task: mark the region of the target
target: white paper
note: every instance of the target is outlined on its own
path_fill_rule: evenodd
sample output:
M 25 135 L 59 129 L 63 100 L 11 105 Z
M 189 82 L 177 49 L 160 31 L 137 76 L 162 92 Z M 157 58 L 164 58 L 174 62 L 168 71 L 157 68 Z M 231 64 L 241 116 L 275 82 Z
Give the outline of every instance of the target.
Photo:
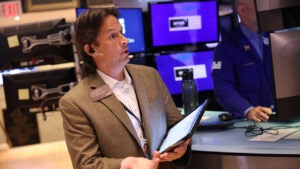
M 297 131 L 291 134 L 284 138 L 287 139 L 300 139 L 300 130 Z
M 288 128 L 286 129 L 278 129 L 278 133 L 277 135 L 268 133 L 265 132 L 264 134 L 256 136 L 248 140 L 251 141 L 259 141 L 274 142 L 294 132 L 299 129 L 292 128 Z

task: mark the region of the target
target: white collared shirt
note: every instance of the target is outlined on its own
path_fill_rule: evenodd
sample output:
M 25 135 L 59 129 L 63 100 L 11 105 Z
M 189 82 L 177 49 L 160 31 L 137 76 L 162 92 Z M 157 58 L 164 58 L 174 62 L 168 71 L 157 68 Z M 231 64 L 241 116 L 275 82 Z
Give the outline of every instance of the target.
M 117 80 L 108 76 L 99 70 L 97 68 L 97 72 L 99 75 L 109 87 L 110 87 L 117 98 L 120 101 L 131 110 L 134 114 L 140 121 L 139 121 L 134 117 L 126 111 L 132 123 L 141 142 L 142 142 L 143 134 L 142 128 L 140 123 L 141 121 L 141 118 L 138 104 L 135 91 L 133 85 L 132 80 L 128 73 L 126 69 L 124 69 L 124 73 L 125 77 L 124 80 L 120 81 Z

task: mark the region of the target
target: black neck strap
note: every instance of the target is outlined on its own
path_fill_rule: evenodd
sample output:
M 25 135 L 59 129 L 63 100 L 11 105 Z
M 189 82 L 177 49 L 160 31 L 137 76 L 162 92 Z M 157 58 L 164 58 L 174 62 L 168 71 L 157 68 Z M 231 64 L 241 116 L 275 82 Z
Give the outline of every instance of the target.
M 143 137 L 145 133 L 143 124 L 142 115 L 140 120 L 128 107 L 121 102 L 121 103 L 126 111 L 139 122 L 140 125 L 143 133 Z

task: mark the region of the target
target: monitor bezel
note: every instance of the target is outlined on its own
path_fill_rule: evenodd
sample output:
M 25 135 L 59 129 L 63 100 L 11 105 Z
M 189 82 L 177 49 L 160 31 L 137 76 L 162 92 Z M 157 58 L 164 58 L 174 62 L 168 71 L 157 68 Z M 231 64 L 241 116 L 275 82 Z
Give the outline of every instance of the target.
M 299 51 L 297 47 L 297 43 L 291 43 L 285 39 L 290 39 L 297 42 L 300 40 L 300 26 L 299 28 L 278 30 L 270 33 L 270 40 L 271 60 L 274 85 L 275 105 L 275 111 L 271 118 L 272 120 L 285 121 L 292 121 L 300 117 L 300 87 L 297 88 L 298 93 L 295 93 L 295 86 L 300 86 L 300 80 L 297 78 L 299 73 L 298 65 L 297 64 L 299 60 L 298 57 L 298 53 L 289 53 L 292 52 L 292 47 L 293 45 L 294 50 Z M 293 56 L 292 60 L 288 61 L 287 59 Z M 287 83 L 288 84 L 293 84 L 292 86 L 288 87 Z M 293 63 L 293 65 L 287 65 L 287 63 Z M 290 57 L 285 56 L 288 54 L 291 54 Z M 299 85 L 294 85 L 294 83 L 299 83 Z M 282 62 L 282 58 L 286 59 Z M 288 72 L 286 71 L 290 72 L 288 74 L 284 74 Z M 290 82 L 293 78 L 292 83 Z M 282 46 L 285 45 L 286 47 Z M 285 52 L 284 47 L 286 50 Z M 290 44 L 295 44 L 291 45 Z
M 60 93 L 50 93 L 45 97 L 38 99 L 34 99 L 33 94 L 34 90 L 31 88 L 34 86 L 39 86 L 47 90 L 51 88 L 56 88 L 60 85 L 65 84 L 75 85 L 77 82 L 76 76 L 75 67 L 71 66 L 71 67 L 58 68 L 49 70 L 38 70 L 31 72 L 26 72 L 15 74 L 3 74 L 3 86 L 6 104 L 6 109 L 13 111 L 20 111 L 26 113 L 38 113 L 42 111 L 42 109 L 48 111 L 56 111 L 58 107 L 58 99 L 64 94 Z
M 179 54 L 192 53 L 201 53 L 199 54 L 206 52 L 212 52 L 212 55 L 214 50 L 212 49 L 205 49 L 205 50 L 189 51 L 181 51 L 173 53 L 169 53 L 157 54 L 154 59 L 155 59 L 155 67 L 158 71 L 159 72 L 156 59 L 157 56 L 161 57 L 165 57 L 165 55 Z M 198 87 L 197 91 L 199 94 L 203 93 L 207 93 L 211 94 L 212 91 L 213 93 L 214 87 L 215 86 L 212 86 L 212 88 L 205 90 L 199 89 Z M 167 90 L 169 90 L 171 95 L 175 98 L 178 98 L 175 100 L 177 100 L 181 97 L 182 93 L 181 92 L 177 93 L 171 93 L 170 89 Z M 165 84 L 166 82 L 166 87 L 168 87 L 166 81 Z M 213 85 L 213 81 L 211 81 L 212 85 Z M 197 81 L 196 84 L 197 85 L 199 85 Z M 213 59 L 213 55 L 212 58 L 210 59 Z M 211 77 L 211 74 L 210 75 Z
M 14 69 L 19 68 L 28 68 L 41 65 L 66 63 L 74 61 L 74 54 L 73 47 L 71 41 L 62 45 L 58 45 L 50 44 L 49 45 L 50 41 L 47 36 L 50 35 L 57 34 L 61 31 L 71 31 L 67 24 L 65 18 L 57 18 L 48 20 L 25 23 L 12 26 L 2 27 L 0 29 L 0 51 L 7 54 L 1 56 L 0 70 Z M 31 51 L 27 52 L 23 52 L 23 44 L 22 37 L 34 37 L 38 40 L 42 40 L 44 41 L 48 40 L 48 44 L 43 44 L 37 45 L 32 47 Z M 66 37 L 69 35 L 65 35 Z
M 154 53 L 183 51 L 189 50 L 187 51 L 197 50 L 201 50 L 204 48 L 206 48 L 206 44 L 219 42 L 220 29 L 219 26 L 219 10 L 218 6 L 219 4 L 217 0 L 205 0 L 201 1 L 193 0 L 188 0 L 184 1 L 166 1 L 152 2 L 148 2 L 148 14 L 150 31 L 149 33 L 151 37 L 149 39 L 150 42 L 149 42 Z M 153 5 L 157 5 L 162 4 L 162 5 L 166 4 L 170 4 L 191 3 L 201 3 L 204 2 L 215 2 L 216 4 L 216 27 L 217 31 L 215 40 L 207 41 L 202 41 L 194 43 L 190 43 L 174 44 L 165 45 L 157 46 L 153 44 L 153 40 L 152 23 L 153 25 L 152 19 L 151 17 L 153 12 L 151 6 Z

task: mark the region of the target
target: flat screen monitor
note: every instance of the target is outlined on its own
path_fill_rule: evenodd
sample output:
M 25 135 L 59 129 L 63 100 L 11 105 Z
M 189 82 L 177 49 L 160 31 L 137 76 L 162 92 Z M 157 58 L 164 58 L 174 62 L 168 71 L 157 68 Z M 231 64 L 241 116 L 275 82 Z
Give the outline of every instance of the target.
M 270 39 L 272 59 L 274 80 L 275 89 L 275 93 L 276 115 L 277 119 L 285 121 L 288 120 L 292 120 L 297 117 L 300 117 L 300 70 L 300 50 L 299 46 L 300 42 L 300 29 L 288 30 L 276 32 L 270 34 Z
M 65 19 L 57 19 L 46 21 L 37 22 L 24 24 L 5 27 L 0 27 L 0 69 L 3 70 L 36 66 L 40 65 L 64 63 L 73 61 L 73 51 L 72 44 L 66 42 L 70 42 L 71 36 L 68 32 L 66 25 Z M 59 40 L 60 37 L 62 41 Z
M 129 41 L 128 46 L 130 54 L 131 53 L 136 53 L 145 52 L 146 48 L 145 42 L 144 31 L 143 15 L 142 10 L 141 8 L 119 8 L 120 15 L 119 20 L 119 21 L 122 26 L 123 27 L 122 32 L 124 35 Z M 76 15 L 79 16 L 86 8 L 76 8 Z
M 220 36 L 221 40 L 229 36 L 231 36 L 231 35 L 234 30 L 235 26 L 235 21 L 234 21 L 235 16 L 232 14 L 226 14 L 228 15 L 219 16 L 219 28 Z
M 211 73 L 212 69 L 213 55 L 213 50 L 209 51 L 185 52 L 180 53 L 168 54 L 157 55 L 155 58 L 156 62 L 156 66 L 158 71 L 165 83 L 171 94 L 172 95 L 182 94 L 181 88 L 182 80 L 181 74 L 182 75 L 184 69 L 192 68 L 194 77 L 196 84 L 198 92 L 205 91 L 213 90 L 213 83 Z
M 212 42 L 216 42 L 219 40 L 218 21 L 218 6 L 216 0 L 212 0 L 208 1 L 197 1 L 183 2 L 171 1 L 165 2 L 149 3 L 149 8 L 151 24 L 152 43 L 152 47 L 161 49 L 164 47 L 188 45 L 195 44 Z
M 78 17 L 81 13 L 87 9 L 89 8 L 75 8 L 76 12 L 75 10 L 76 14 L 76 17 Z
M 36 113 L 44 111 L 53 111 L 57 110 L 58 106 L 57 100 L 77 83 L 76 76 L 74 67 L 70 67 L 68 68 L 64 68 L 31 72 L 27 72 L 16 74 L 3 74 L 3 85 L 5 97 L 6 105 L 7 109 L 13 112 L 17 111 L 27 113 Z
M 300 25 L 300 1 L 298 0 L 256 0 L 255 2 L 256 6 L 257 14 L 258 27 L 260 32 L 269 32 L 278 30 L 282 29 L 286 29 L 296 27 Z
M 3 74 L 16 74 L 20 73 L 27 72 L 37 71 L 37 67 L 32 67 L 30 68 L 22 68 L 12 69 L 1 71 L 0 72 L 0 85 L 3 85 Z

